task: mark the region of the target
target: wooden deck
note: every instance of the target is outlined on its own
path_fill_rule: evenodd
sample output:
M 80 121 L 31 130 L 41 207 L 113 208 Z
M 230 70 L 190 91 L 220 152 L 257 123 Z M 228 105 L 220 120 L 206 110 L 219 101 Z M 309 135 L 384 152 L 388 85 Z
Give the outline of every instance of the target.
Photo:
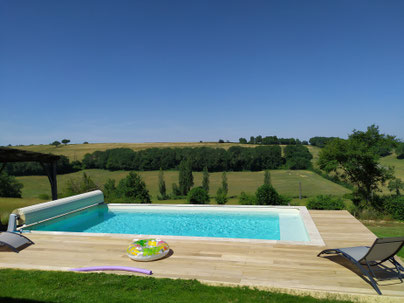
M 309 211 L 327 247 L 277 244 L 264 244 L 206 241 L 168 240 L 169 244 L 173 251 L 172 255 L 166 259 L 143 263 L 130 260 L 126 255 L 126 249 L 133 236 L 84 236 L 32 234 L 28 235 L 36 244 L 17 254 L 9 252 L 0 252 L 0 268 L 40 269 L 45 270 L 66 270 L 77 267 L 109 265 L 132 266 L 153 270 L 153 277 L 196 279 L 206 283 L 219 284 L 245 285 L 262 288 L 274 288 L 338 293 L 342 294 L 369 295 L 375 300 L 380 300 L 371 285 L 366 282 L 353 266 L 340 257 L 316 257 L 317 253 L 323 249 L 371 244 L 375 237 L 368 229 L 346 211 Z M 380 288 L 386 298 L 399 301 L 404 298 L 404 284 L 396 279 L 380 282 Z

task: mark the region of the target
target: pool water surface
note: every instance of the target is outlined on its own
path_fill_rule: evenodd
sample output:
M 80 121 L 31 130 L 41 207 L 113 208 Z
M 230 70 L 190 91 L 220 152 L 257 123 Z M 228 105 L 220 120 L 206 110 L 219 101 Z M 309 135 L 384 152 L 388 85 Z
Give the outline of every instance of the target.
M 294 209 L 286 210 L 277 210 L 273 208 L 256 208 L 201 206 L 177 206 L 136 205 L 122 206 L 111 204 L 107 205 L 101 205 L 28 227 L 29 230 L 46 231 L 129 234 L 146 235 L 162 235 L 196 237 L 231 238 L 273 240 L 300 241 L 310 241 L 309 237 L 298 211 Z

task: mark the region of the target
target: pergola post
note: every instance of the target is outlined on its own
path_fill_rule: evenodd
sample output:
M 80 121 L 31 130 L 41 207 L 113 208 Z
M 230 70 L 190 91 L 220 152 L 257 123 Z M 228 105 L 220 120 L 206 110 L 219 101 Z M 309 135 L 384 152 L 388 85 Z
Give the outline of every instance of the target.
M 40 162 L 46 173 L 48 177 L 49 181 L 51 185 L 52 200 L 57 200 L 57 181 L 56 174 L 57 176 L 56 169 L 56 161 L 52 161 L 54 162 L 46 163 Z
M 0 168 L 0 172 L 3 170 L 8 162 L 39 162 L 44 169 L 48 177 L 50 184 L 51 184 L 52 200 L 57 200 L 57 181 L 56 174 L 57 176 L 56 168 L 56 164 L 60 157 L 60 156 L 50 154 L 46 154 L 16 149 L 5 147 L 0 147 L 0 163 L 3 163 Z
M 50 164 L 52 165 L 51 177 L 50 179 L 48 175 L 48 177 L 50 181 L 51 184 L 52 200 L 56 200 L 58 199 L 57 194 L 57 179 L 56 174 L 57 176 L 56 165 L 56 161 L 54 161 Z M 52 182 L 51 180 L 52 178 Z

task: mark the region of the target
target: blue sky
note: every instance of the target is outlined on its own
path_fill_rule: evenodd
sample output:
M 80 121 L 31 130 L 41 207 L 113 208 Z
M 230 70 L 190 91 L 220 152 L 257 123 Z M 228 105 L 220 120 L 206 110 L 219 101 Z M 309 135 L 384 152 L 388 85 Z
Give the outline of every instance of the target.
M 330 1 L 268 1 L 111 1 L 0 1 L 0 145 L 14 144 L 45 144 L 68 137 L 73 143 L 92 142 L 145 142 L 216 141 L 220 138 L 233 141 L 252 135 L 273 135 L 306 139 L 315 136 L 336 136 L 345 137 L 355 129 L 363 130 L 371 124 L 378 124 L 382 132 L 404 138 L 404 1 Z

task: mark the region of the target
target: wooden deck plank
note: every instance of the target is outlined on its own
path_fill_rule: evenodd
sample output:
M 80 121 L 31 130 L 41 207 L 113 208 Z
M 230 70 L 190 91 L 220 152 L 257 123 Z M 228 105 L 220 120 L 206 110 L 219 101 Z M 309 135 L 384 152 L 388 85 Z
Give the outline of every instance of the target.
M 327 247 L 267 243 L 263 244 L 237 242 L 168 240 L 173 253 L 169 258 L 152 262 L 134 262 L 126 256 L 126 249 L 134 235 L 120 236 L 57 235 L 32 233 L 28 235 L 36 244 L 17 254 L 9 252 L 0 252 L 0 268 L 11 268 L 53 270 L 66 270 L 77 267 L 110 265 L 133 266 L 152 270 L 155 277 L 193 279 L 211 283 L 220 283 L 271 288 L 269 287 L 303 290 L 320 291 L 364 295 L 377 296 L 372 287 L 357 274 L 357 270 L 341 257 L 327 258 L 317 258 L 318 252 L 326 248 L 366 245 L 371 244 L 376 237 L 362 224 L 346 211 L 309 211 Z M 404 284 L 397 281 L 384 281 L 380 283 L 383 294 L 392 297 L 404 297 Z

